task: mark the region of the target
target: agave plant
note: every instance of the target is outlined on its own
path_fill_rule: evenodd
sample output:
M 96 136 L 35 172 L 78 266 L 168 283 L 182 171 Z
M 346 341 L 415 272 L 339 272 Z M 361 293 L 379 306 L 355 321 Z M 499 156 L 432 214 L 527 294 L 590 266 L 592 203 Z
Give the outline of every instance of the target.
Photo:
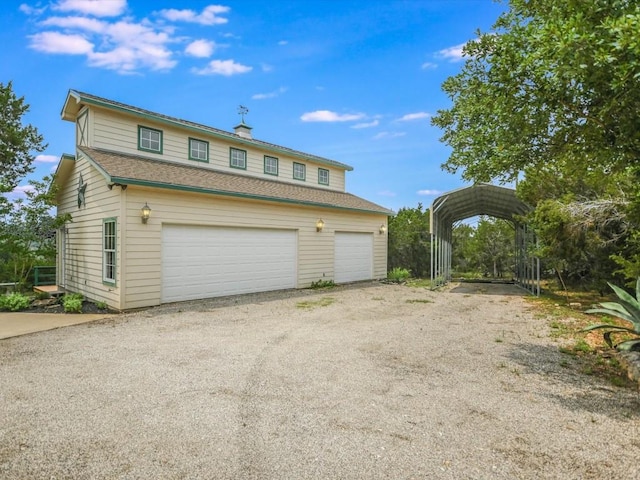
M 592 325 L 582 330 L 586 332 L 598 329 L 605 329 L 607 330 L 603 335 L 605 341 L 610 347 L 614 347 L 611 335 L 619 333 L 630 333 L 639 337 L 623 341 L 615 345 L 616 349 L 622 351 L 640 351 L 640 276 L 636 284 L 636 296 L 635 298 L 621 288 L 609 283 L 609 285 L 619 298 L 620 302 L 606 302 L 600 303 L 600 308 L 591 309 L 586 311 L 588 313 L 600 313 L 618 317 L 628 322 L 633 326 L 629 327 L 606 324 Z

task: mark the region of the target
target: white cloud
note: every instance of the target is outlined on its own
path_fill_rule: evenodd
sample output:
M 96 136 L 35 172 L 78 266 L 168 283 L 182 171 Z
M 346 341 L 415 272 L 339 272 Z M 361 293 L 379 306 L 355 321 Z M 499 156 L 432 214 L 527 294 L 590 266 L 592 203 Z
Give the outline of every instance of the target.
M 238 74 L 246 73 L 252 70 L 252 67 L 240 64 L 232 60 L 212 60 L 207 66 L 201 69 L 193 69 L 193 72 L 199 75 L 217 75 L 230 76 Z
M 359 123 L 352 126 L 351 127 L 351 128 L 356 129 L 371 128 L 379 125 L 379 119 L 378 121 L 377 119 L 370 122 L 363 123 Z
M 225 24 L 229 20 L 218 15 L 229 12 L 230 8 L 226 6 L 216 5 L 210 5 L 205 7 L 201 13 L 197 14 L 194 10 L 186 9 L 181 10 L 175 9 L 164 9 L 159 12 L 161 16 L 171 21 L 180 21 L 205 25 Z
M 463 60 L 464 56 L 463 55 L 463 47 L 465 46 L 465 42 L 461 44 L 457 45 L 443 49 L 437 52 L 437 56 L 450 60 L 452 62 L 457 62 Z
M 43 13 L 46 9 L 47 8 L 37 8 L 26 4 L 22 4 L 19 6 L 19 10 L 27 15 L 39 15 Z
M 31 185 L 24 185 L 15 187 L 12 191 L 8 193 L 7 197 L 11 200 L 15 200 L 19 198 L 26 198 L 26 193 L 35 191 L 35 188 Z
M 401 137 L 406 135 L 406 132 L 392 132 L 384 131 L 377 134 L 372 138 L 375 140 L 379 140 L 384 138 L 388 138 L 388 139 Z
M 36 23 L 40 31 L 28 37 L 30 48 L 48 54 L 84 55 L 89 66 L 114 70 L 123 74 L 135 73 L 141 70 L 168 71 L 177 65 L 176 54 L 183 53 L 192 57 L 205 58 L 211 57 L 219 45 L 212 41 L 175 35 L 177 26 L 167 24 L 166 20 L 154 21 L 147 18 L 136 20 L 129 16 L 113 19 L 107 18 L 126 14 L 127 0 L 53 0 L 52 8 L 57 13 Z M 199 12 L 188 10 L 163 10 L 159 13 L 165 18 L 208 25 L 226 23 L 227 19 L 219 16 L 229 11 L 229 6 L 209 5 Z M 250 67 L 228 60 L 215 62 L 202 69 L 192 70 L 196 73 L 230 75 L 251 71 Z M 20 9 L 28 14 L 37 11 L 25 4 Z
M 386 197 L 395 197 L 396 195 L 396 193 L 391 191 L 385 190 L 383 191 L 377 192 L 378 195 Z
M 57 54 L 69 54 L 76 55 L 89 54 L 93 52 L 94 45 L 82 36 L 74 34 L 64 34 L 57 32 L 42 32 L 28 37 L 32 40 L 30 47 L 41 52 Z
M 273 66 L 265 63 L 261 63 L 261 68 L 263 72 L 267 73 L 273 71 Z
M 421 65 L 421 69 L 425 70 L 432 69 L 436 69 L 438 65 L 434 63 L 430 62 L 426 62 Z
M 401 122 L 408 121 L 412 121 L 424 119 L 428 118 L 432 115 L 426 112 L 415 112 L 417 113 L 413 113 L 407 114 L 397 120 Z
M 279 46 L 284 46 L 288 44 L 289 42 L 285 40 L 280 40 L 278 43 Z
M 274 91 L 267 93 L 258 94 L 254 94 L 251 98 L 255 100 L 261 100 L 265 99 L 274 98 L 278 96 L 287 91 L 287 88 L 283 87 L 280 87 L 280 88 Z
M 421 190 L 417 191 L 417 194 L 421 196 L 436 196 L 442 194 L 443 192 L 439 190 L 433 189 L 423 189 L 425 190 Z
M 59 2 L 51 7 L 55 10 L 67 12 L 71 11 L 75 12 L 79 12 L 83 14 L 101 17 L 109 17 L 118 16 L 124 13 L 127 7 L 127 0 L 59 0 Z
M 35 162 L 44 163 L 56 163 L 59 161 L 59 157 L 54 155 L 45 155 L 41 154 L 36 156 L 34 160 Z
M 72 17 L 51 17 L 41 22 L 41 25 L 59 27 L 67 29 L 77 29 L 89 32 L 100 33 L 104 33 L 108 26 L 106 22 L 92 18 L 74 16 Z
M 188 55 L 200 58 L 207 58 L 212 55 L 216 45 L 213 41 L 203 40 L 205 39 L 200 39 L 192 42 L 185 48 L 185 53 Z
M 341 114 L 327 110 L 316 110 L 318 111 L 304 113 L 300 118 L 303 122 L 340 122 L 355 121 L 364 118 L 365 114 Z

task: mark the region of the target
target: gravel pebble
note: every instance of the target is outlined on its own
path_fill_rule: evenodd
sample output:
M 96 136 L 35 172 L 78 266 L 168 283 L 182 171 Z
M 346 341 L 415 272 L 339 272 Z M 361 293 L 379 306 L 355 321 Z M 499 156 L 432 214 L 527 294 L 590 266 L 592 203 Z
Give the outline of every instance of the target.
M 640 400 L 638 391 L 616 388 L 579 372 L 548 335 L 547 320 L 532 312 L 519 288 L 499 285 L 455 286 L 437 292 L 404 286 L 370 283 L 325 290 L 289 291 L 170 305 L 91 323 L 0 341 L 0 478 L 7 479 L 471 479 L 640 479 Z

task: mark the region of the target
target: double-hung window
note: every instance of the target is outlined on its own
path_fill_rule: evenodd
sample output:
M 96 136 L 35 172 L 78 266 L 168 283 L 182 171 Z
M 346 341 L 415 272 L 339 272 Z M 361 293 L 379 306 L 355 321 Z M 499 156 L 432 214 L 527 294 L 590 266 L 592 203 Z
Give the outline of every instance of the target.
M 208 162 L 209 158 L 209 144 L 208 142 L 192 138 L 189 138 L 189 159 L 204 162 Z
M 278 158 L 269 156 L 264 156 L 264 173 L 266 174 L 278 176 Z
M 116 284 L 116 247 L 117 243 L 116 230 L 116 219 L 105 219 L 103 222 L 103 282 L 109 284 Z
M 162 131 L 142 126 L 138 126 L 138 146 L 139 150 L 142 150 L 157 153 L 162 153 Z
M 230 148 L 230 165 L 232 168 L 245 169 L 246 171 L 246 163 L 247 151 L 234 148 Z
M 324 185 L 329 185 L 329 170 L 323 168 L 319 168 L 318 171 L 318 183 Z
M 300 163 L 294 162 L 293 165 L 293 178 L 299 180 L 305 180 L 306 178 L 306 167 L 305 165 Z

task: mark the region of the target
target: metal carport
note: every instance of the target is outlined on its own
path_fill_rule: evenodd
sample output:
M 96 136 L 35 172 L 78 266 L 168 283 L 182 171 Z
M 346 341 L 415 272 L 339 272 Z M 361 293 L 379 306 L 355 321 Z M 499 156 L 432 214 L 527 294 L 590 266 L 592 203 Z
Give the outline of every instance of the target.
M 535 237 L 532 231 L 518 217 L 526 214 L 532 208 L 517 197 L 513 189 L 489 184 L 479 183 L 474 185 L 450 191 L 433 200 L 430 211 L 431 257 L 431 280 L 433 285 L 442 285 L 451 280 L 452 237 L 453 226 L 455 222 L 479 215 L 485 215 L 506 220 L 514 224 L 516 252 L 516 283 L 536 296 L 540 294 L 540 260 L 532 254 Z

